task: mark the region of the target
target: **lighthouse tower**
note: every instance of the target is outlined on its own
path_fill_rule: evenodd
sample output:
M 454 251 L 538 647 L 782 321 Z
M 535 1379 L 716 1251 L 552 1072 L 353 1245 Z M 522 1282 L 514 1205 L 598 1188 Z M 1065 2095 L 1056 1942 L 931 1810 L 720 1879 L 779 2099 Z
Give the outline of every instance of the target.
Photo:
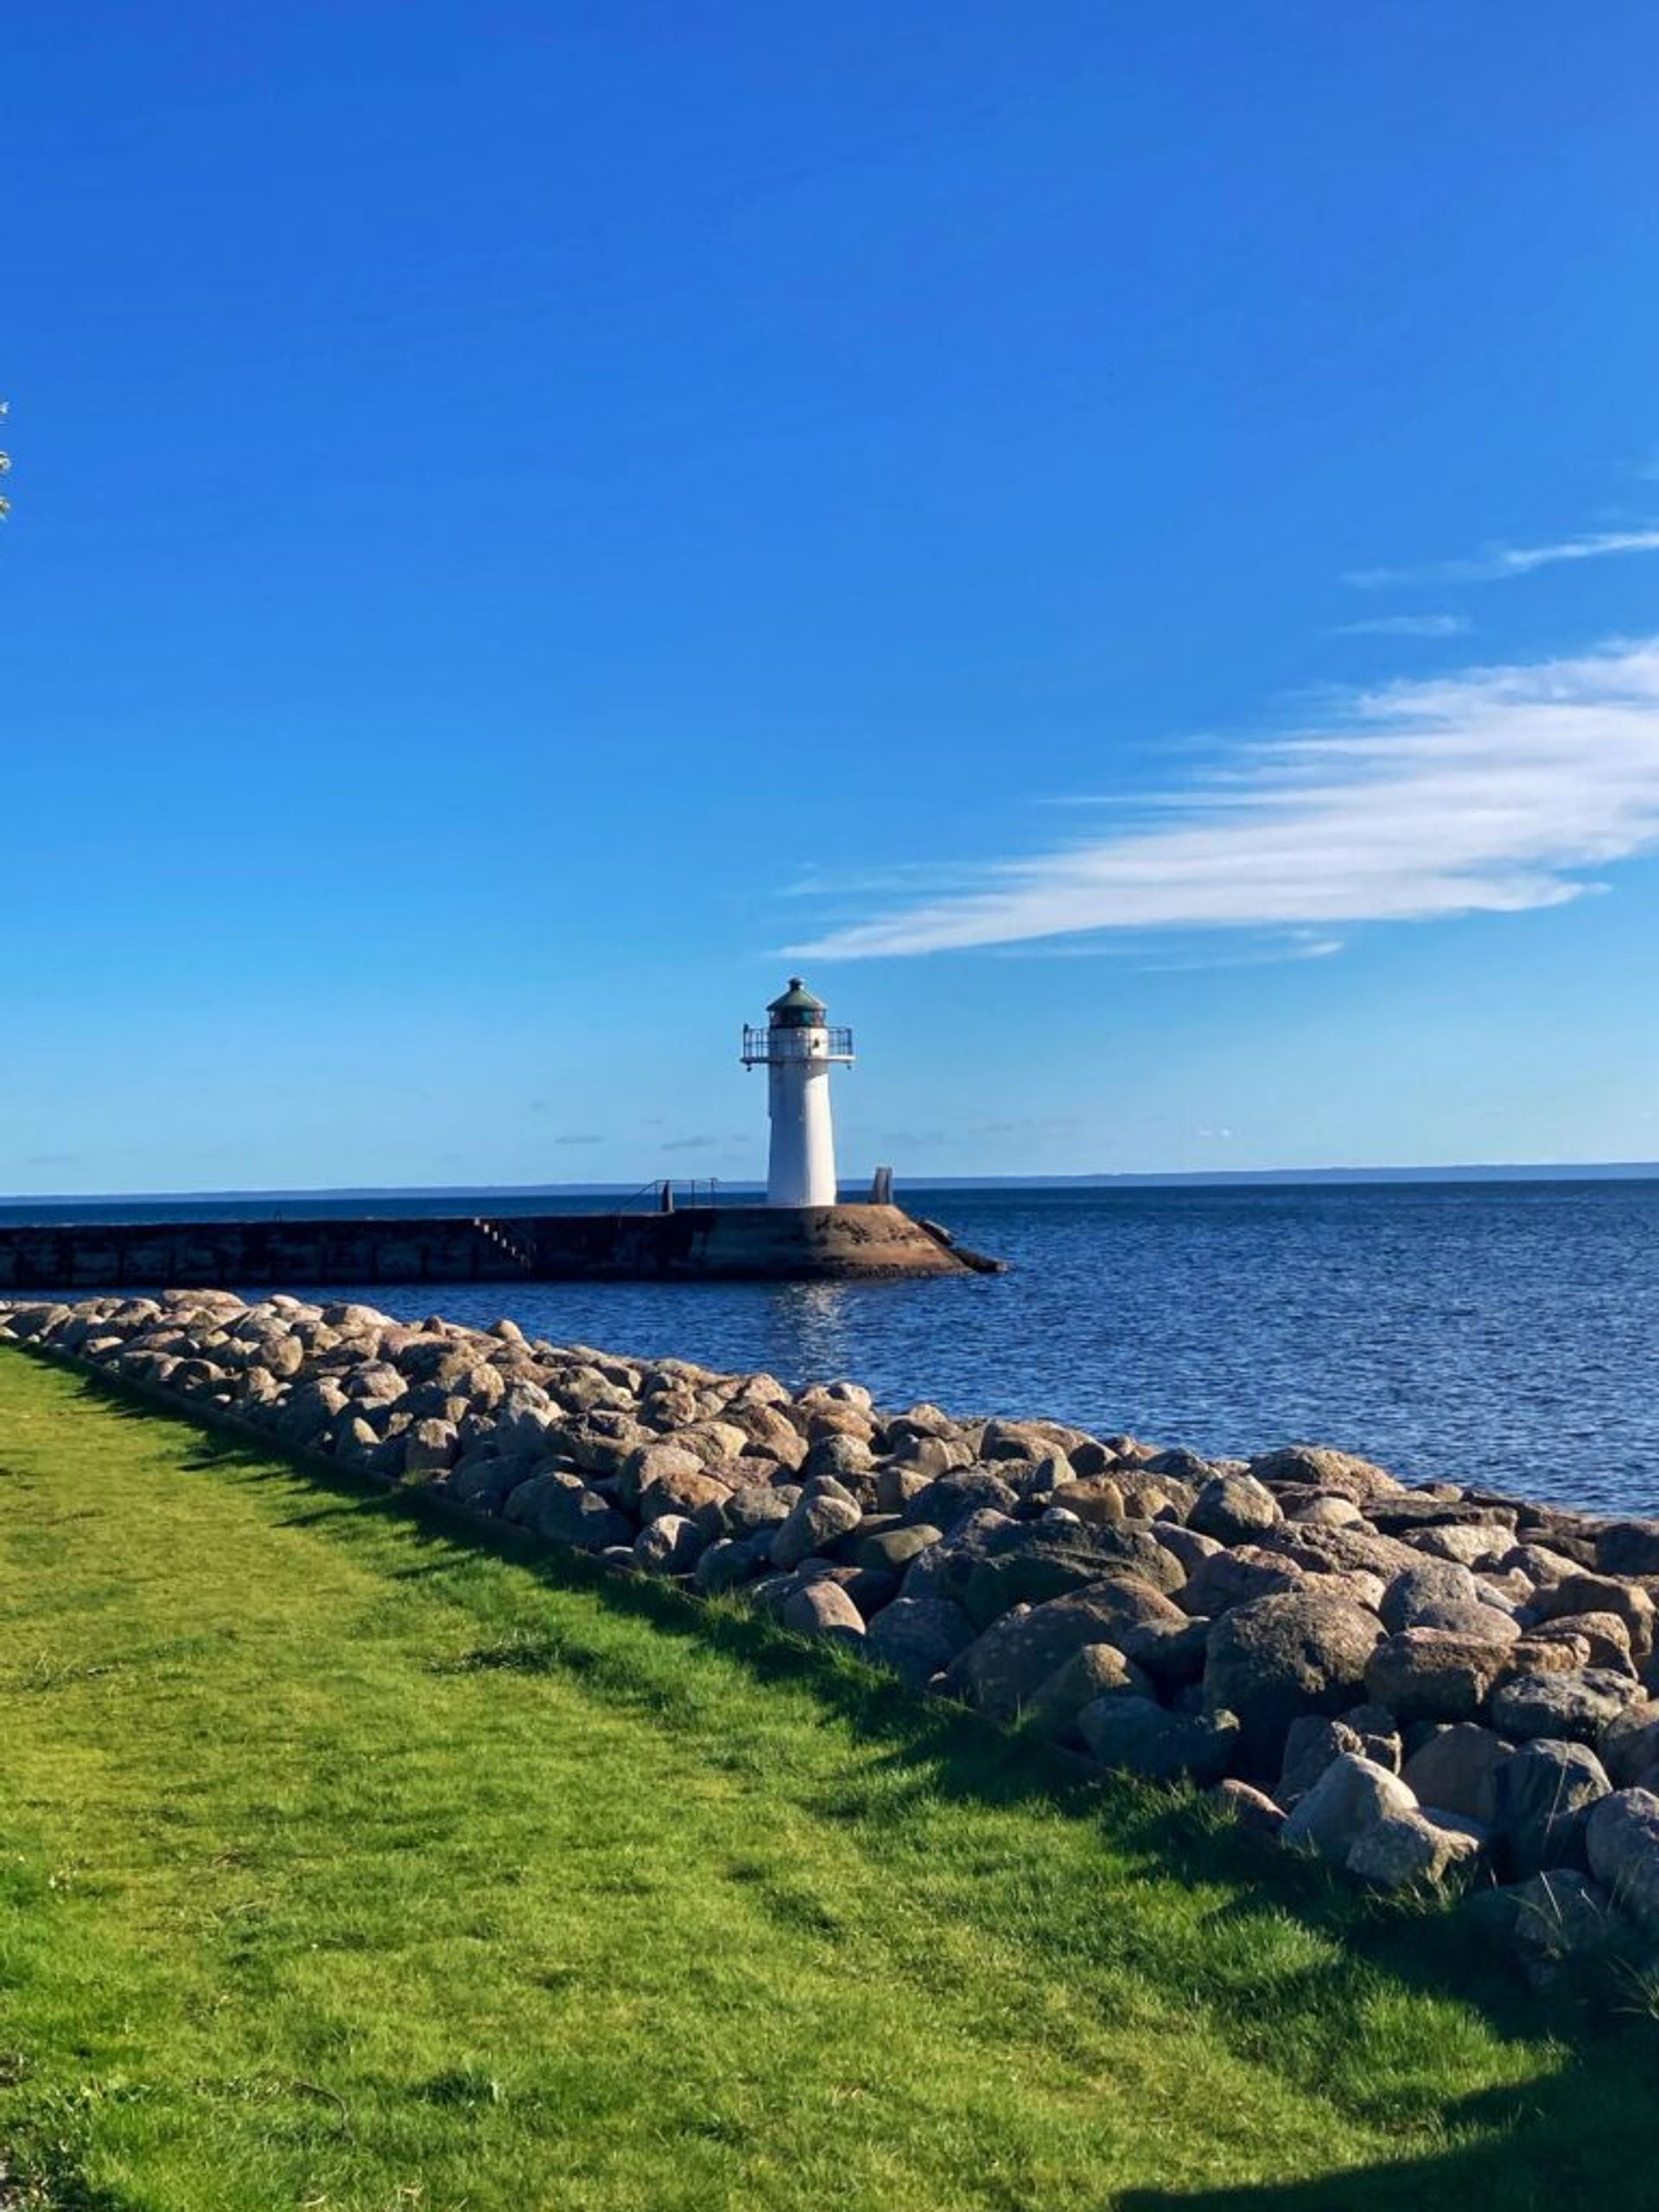
M 791 977 L 786 991 L 769 1006 L 766 1028 L 744 1027 L 742 1059 L 745 1066 L 766 1065 L 769 1079 L 770 1144 L 767 1204 L 775 1207 L 829 1206 L 836 1204 L 838 1194 L 829 1083 L 830 1066 L 851 1065 L 854 1058 L 851 1030 L 827 1027 L 823 1003 L 806 989 L 801 977 Z

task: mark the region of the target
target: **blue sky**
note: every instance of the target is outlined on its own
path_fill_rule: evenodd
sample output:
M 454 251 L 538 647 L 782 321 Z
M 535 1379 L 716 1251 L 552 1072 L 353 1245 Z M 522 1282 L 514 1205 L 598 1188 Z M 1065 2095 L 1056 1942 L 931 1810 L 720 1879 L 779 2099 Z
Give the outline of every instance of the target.
M 807 11 L 739 4 L 90 6 L 67 0 L 8 31 L 7 295 L 0 344 L 14 512 L 0 533 L 0 1189 L 18 1192 L 756 1174 L 764 1162 L 764 1094 L 736 1065 L 738 1027 L 800 965 L 861 1046 L 837 1098 L 846 1169 L 889 1159 L 911 1175 L 1659 1157 L 1659 14 L 1545 5 L 861 5 Z

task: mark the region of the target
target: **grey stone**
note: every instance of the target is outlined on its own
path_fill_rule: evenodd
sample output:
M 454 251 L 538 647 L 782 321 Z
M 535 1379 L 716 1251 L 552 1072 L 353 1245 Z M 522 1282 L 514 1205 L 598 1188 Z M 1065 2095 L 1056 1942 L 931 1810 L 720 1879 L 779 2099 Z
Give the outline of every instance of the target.
M 1300 1502 L 1286 1517 L 1295 1523 L 1351 1528 L 1363 1518 L 1359 1508 L 1351 1498 L 1334 1493 L 1316 1493 Z
M 912 1522 L 925 1522 L 951 1534 L 970 1516 L 988 1509 L 1010 1516 L 1020 1503 L 1017 1493 L 1009 1484 L 986 1468 L 971 1467 L 944 1475 L 914 1492 L 902 1510 Z M 878 1502 L 885 1503 L 879 1485 Z
M 1564 1971 L 1616 1955 L 1627 1941 L 1630 1930 L 1604 1890 L 1583 1872 L 1564 1868 L 1535 1875 L 1505 1893 L 1510 1909 L 1510 1936 L 1530 1984 L 1546 1993 L 1560 1980 Z
M 1440 1825 L 1419 1812 L 1403 1810 L 1384 1813 L 1356 1839 L 1346 1857 L 1348 1872 L 1371 1885 L 1389 1891 L 1440 1883 L 1453 1866 L 1474 1861 L 1480 1849 L 1475 1838 L 1455 1828 Z
M 904 1572 L 905 1595 L 918 1598 L 945 1598 L 955 1603 L 964 1586 L 974 1560 L 983 1555 L 993 1534 L 1019 1525 L 1008 1516 L 990 1508 L 975 1513 L 916 1557 Z
M 849 1498 L 804 1491 L 785 1520 L 772 1533 L 769 1554 L 773 1565 L 786 1571 L 814 1554 L 822 1551 L 839 1535 L 856 1527 L 862 1517 L 860 1507 Z
M 1232 1549 L 1220 1548 L 1189 1570 L 1189 1580 L 1178 1596 L 1182 1608 L 1193 1617 L 1217 1618 L 1237 1605 L 1292 1589 L 1306 1579 L 1301 1570 L 1286 1558 L 1247 1543 Z
M 769 1536 L 764 1530 L 743 1538 L 721 1538 L 709 1545 L 698 1558 L 693 1574 L 697 1589 L 708 1596 L 738 1588 L 759 1573 L 765 1564 Z
M 1113 1644 L 1103 1643 L 1087 1645 L 1076 1653 L 1039 1686 L 1033 1696 L 1023 1718 L 1041 1734 L 1056 1738 L 1071 1731 L 1084 1707 L 1102 1696 L 1131 1694 L 1145 1698 L 1153 1694 L 1150 1679 Z
M 1279 1482 L 1293 1483 L 1346 1496 L 1363 1506 L 1378 1497 L 1400 1493 L 1402 1487 L 1387 1471 L 1353 1454 L 1323 1446 L 1298 1444 L 1251 1459 L 1249 1464 L 1249 1472 L 1269 1487 Z
M 799 1470 L 803 1482 L 826 1476 L 844 1479 L 869 1472 L 874 1465 L 874 1455 L 868 1443 L 855 1436 L 842 1433 L 823 1436 L 810 1444 Z
M 1160 1689 L 1172 1690 L 1200 1681 L 1204 1672 L 1210 1623 L 1202 1619 L 1179 1620 L 1167 1618 L 1141 1623 L 1123 1632 L 1118 1640 L 1126 1656 L 1135 1662 Z
M 1384 1590 L 1379 1609 L 1385 1629 L 1396 1633 L 1412 1628 L 1430 1628 L 1485 1637 L 1490 1641 L 1514 1642 L 1517 1630 L 1510 1617 L 1482 1602 L 1475 1577 L 1468 1568 L 1450 1561 L 1427 1559 L 1394 1576 Z
M 1345 1754 L 1369 1757 L 1364 1739 L 1340 1719 L 1301 1714 L 1289 1725 L 1281 1769 L 1272 1796 L 1287 1812 L 1309 1793 L 1335 1759 Z
M 536 1454 L 523 1452 L 505 1457 L 475 1449 L 454 1463 L 439 1486 L 442 1494 L 475 1511 L 499 1513 L 510 1493 L 540 1471 L 550 1471 Z
M 411 1478 L 445 1472 L 457 1458 L 460 1450 L 455 1427 L 447 1421 L 430 1419 L 417 1421 L 405 1436 L 404 1473 Z
M 951 1666 L 951 1681 L 993 1719 L 1015 1720 L 1039 1688 L 1073 1654 L 1090 1643 L 1119 1641 L 1125 1631 L 1142 1621 L 1180 1617 L 1170 1601 L 1149 1585 L 1132 1577 L 1101 1580 L 1079 1592 L 1003 1616 L 963 1651 Z
M 1225 1554 L 1226 1548 L 1216 1539 L 1204 1535 L 1175 1521 L 1154 1520 L 1149 1531 L 1154 1541 L 1170 1552 L 1187 1576 L 1196 1573 L 1208 1560 Z
M 1471 1722 L 1437 1726 L 1405 1762 L 1402 1774 L 1422 1804 L 1494 1826 L 1497 1816 L 1496 1778 L 1499 1768 L 1511 1756 L 1514 1746 L 1493 1731 Z
M 1645 1698 L 1630 1704 L 1605 1724 L 1597 1740 L 1597 1749 L 1616 1788 L 1627 1788 L 1640 1783 L 1659 1763 L 1659 1705 Z
M 779 1526 L 785 1522 L 800 1497 L 799 1488 L 791 1484 L 749 1484 L 731 1491 L 720 1508 L 724 1526 L 734 1538 L 744 1539 Z
M 1343 1752 L 1327 1766 L 1312 1789 L 1289 1813 L 1282 1835 L 1287 1845 L 1306 1849 L 1333 1863 L 1345 1864 L 1351 1849 L 1367 1828 L 1387 1814 L 1416 1811 L 1417 1800 L 1407 1783 L 1384 1768 L 1357 1753 Z
M 1390 1710 L 1402 1722 L 1465 1720 L 1478 1718 L 1494 1684 L 1510 1661 L 1510 1646 L 1495 1637 L 1474 1637 L 1441 1630 L 1417 1627 L 1388 1637 L 1375 1648 L 1366 1670 L 1366 1688 L 1370 1697 Z
M 646 1572 L 670 1574 L 686 1573 L 693 1570 L 709 1541 L 702 1529 L 689 1516 L 665 1513 L 648 1523 L 640 1532 L 632 1548 L 635 1564 Z
M 1620 1910 L 1649 1933 L 1659 1933 L 1659 1795 L 1643 1789 L 1629 1789 L 1606 1796 L 1591 1808 L 1586 1821 L 1586 1839 L 1590 1868 Z
M 888 1529 L 859 1535 L 855 1557 L 857 1565 L 901 1575 L 915 1558 L 942 1541 L 943 1531 L 924 1522 Z
M 1161 1707 L 1153 1699 L 1123 1691 L 1096 1697 L 1077 1715 L 1077 1728 L 1091 1753 L 1103 1765 L 1165 1782 L 1187 1777 L 1201 1784 L 1211 1784 L 1223 1778 L 1239 1733 L 1236 1716 L 1221 1711 L 1187 1714 Z
M 1583 1864 L 1585 1816 L 1589 1808 L 1610 1792 L 1610 1781 L 1595 1754 L 1582 1744 L 1538 1738 L 1522 1746 L 1497 1766 L 1494 1783 L 1494 1827 L 1502 1865 L 1516 1879 L 1552 1867 Z
M 1363 1755 L 1396 1774 L 1402 1771 L 1403 1751 L 1402 1740 L 1395 1716 L 1381 1705 L 1368 1702 L 1344 1709 L 1338 1717 L 1342 1725 L 1357 1736 Z
M 784 1599 L 779 1616 L 783 1626 L 798 1632 L 864 1642 L 867 1626 L 855 1602 L 842 1586 L 826 1578 L 810 1581 Z
M 1250 1474 L 1228 1474 L 1205 1482 L 1187 1517 L 1187 1526 L 1226 1545 L 1243 1543 L 1275 1525 L 1282 1517 L 1278 1502 L 1269 1489 Z
M 1493 1726 L 1516 1742 L 1541 1738 L 1595 1742 L 1602 1729 L 1636 1700 L 1640 1692 L 1634 1680 L 1605 1669 L 1587 1669 L 1570 1673 L 1524 1675 L 1501 1686 L 1491 1696 Z
M 597 1550 L 613 1544 L 632 1544 L 635 1532 L 628 1520 L 576 1476 L 551 1471 L 521 1483 L 506 1496 L 502 1510 L 505 1517 L 547 1539 L 588 1550 Z
M 1596 1540 L 1596 1564 L 1601 1573 L 1615 1576 L 1659 1575 L 1659 1519 L 1632 1520 L 1611 1522 L 1600 1530 Z
M 1357 1701 L 1363 1691 L 1366 1662 L 1382 1630 L 1376 1618 L 1344 1599 L 1323 1597 L 1312 1584 L 1294 1591 L 1254 1600 L 1224 1614 L 1209 1630 L 1204 1679 L 1205 1699 L 1212 1709 L 1234 1712 L 1241 1721 L 1243 1752 L 1252 1770 L 1276 1774 L 1287 1730 L 1298 1715 L 1307 1711 L 1334 1714 Z
M 1503 1559 L 1513 1546 L 1513 1531 L 1506 1527 L 1464 1523 L 1434 1525 L 1414 1531 L 1406 1539 L 1427 1557 L 1453 1562 L 1471 1568 L 1491 1567 Z
M 1119 1525 L 1088 1527 L 1016 1522 L 991 1532 L 974 1555 L 964 1550 L 955 1556 L 967 1570 L 959 1579 L 947 1566 L 945 1594 L 955 1597 L 980 1626 L 987 1627 L 1017 1603 L 1039 1605 L 1110 1574 L 1131 1572 L 1157 1589 L 1166 1590 L 1179 1582 L 1179 1570 L 1165 1552 L 1141 1533 Z
M 901 1594 L 878 1613 L 869 1625 L 867 1649 L 869 1656 L 892 1669 L 913 1689 L 924 1689 L 934 1676 L 944 1671 L 975 1640 L 974 1626 L 959 1607 L 949 1601 Z

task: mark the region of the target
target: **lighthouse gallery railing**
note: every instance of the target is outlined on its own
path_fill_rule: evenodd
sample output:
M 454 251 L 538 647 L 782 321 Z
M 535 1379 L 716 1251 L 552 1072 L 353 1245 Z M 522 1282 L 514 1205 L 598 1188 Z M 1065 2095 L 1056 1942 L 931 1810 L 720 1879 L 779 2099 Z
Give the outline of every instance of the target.
M 744 1064 L 768 1064 L 773 1059 L 795 1059 L 804 1056 L 795 1047 L 776 1050 L 778 1039 L 800 1037 L 804 1033 L 798 1029 L 774 1029 L 766 1027 L 744 1027 L 742 1057 Z M 823 1057 L 833 1059 L 849 1059 L 854 1057 L 851 1027 L 827 1027 L 823 1032 L 827 1040 Z

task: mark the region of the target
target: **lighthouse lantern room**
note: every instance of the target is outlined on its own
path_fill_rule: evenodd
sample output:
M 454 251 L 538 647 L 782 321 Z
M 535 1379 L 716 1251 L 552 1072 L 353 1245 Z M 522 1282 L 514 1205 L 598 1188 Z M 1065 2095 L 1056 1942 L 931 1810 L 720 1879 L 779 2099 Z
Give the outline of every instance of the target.
M 767 1205 L 777 1207 L 829 1206 L 836 1204 L 838 1194 L 829 1082 L 830 1066 L 852 1065 L 854 1055 L 851 1030 L 828 1027 L 824 1004 L 807 989 L 801 977 L 791 977 L 786 991 L 769 1006 L 766 1027 L 745 1027 L 742 1058 L 744 1066 L 766 1065 L 769 1082 L 770 1141 Z

